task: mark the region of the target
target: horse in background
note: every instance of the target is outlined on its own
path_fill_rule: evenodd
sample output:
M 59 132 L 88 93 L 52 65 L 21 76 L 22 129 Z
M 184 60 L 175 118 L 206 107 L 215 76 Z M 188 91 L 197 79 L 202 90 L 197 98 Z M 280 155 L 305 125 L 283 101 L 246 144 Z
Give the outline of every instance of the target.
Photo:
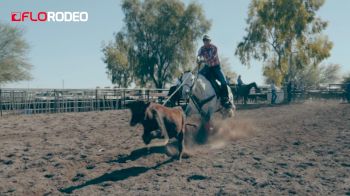
M 250 95 L 250 91 L 253 87 L 257 93 L 259 93 L 261 92 L 256 83 L 254 82 L 251 83 L 246 85 L 244 84 L 240 86 L 236 85 L 232 87 L 231 88 L 235 96 L 235 99 L 238 100 L 240 99 L 238 98 L 243 98 L 243 100 L 242 100 L 244 104 L 247 104 L 248 98 L 249 93 Z

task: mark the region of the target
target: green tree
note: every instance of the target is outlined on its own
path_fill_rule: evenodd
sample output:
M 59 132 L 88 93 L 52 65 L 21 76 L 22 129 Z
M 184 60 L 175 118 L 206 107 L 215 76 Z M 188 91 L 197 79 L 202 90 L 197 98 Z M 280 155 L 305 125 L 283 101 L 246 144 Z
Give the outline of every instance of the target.
M 283 73 L 279 70 L 281 69 L 276 69 L 274 65 L 276 64 L 275 59 L 272 58 L 267 61 L 263 67 L 263 74 L 265 77 L 265 82 L 266 84 L 270 84 L 274 82 L 277 86 L 280 86 L 282 84 L 283 80 Z
M 327 27 L 327 22 L 321 20 L 316 14 L 320 7 L 324 4 L 324 0 L 252 0 L 249 9 L 247 22 L 248 26 L 246 29 L 247 34 L 242 41 L 238 43 L 235 53 L 240 59 L 242 63 L 249 66 L 251 59 L 260 60 L 267 62 L 264 66 L 264 75 L 269 77 L 273 76 L 276 77 L 276 83 L 281 83 L 284 81 L 289 81 L 291 77 L 291 70 L 296 69 L 302 69 L 308 66 L 317 66 L 323 60 L 329 57 L 332 46 L 332 42 L 328 40 L 328 37 L 321 34 L 323 30 Z
M 323 65 L 315 66 L 310 66 L 305 69 L 301 70 L 298 70 L 297 74 L 294 76 L 296 77 L 292 79 L 298 86 L 301 86 L 307 88 L 316 88 L 320 86 L 322 84 L 326 84 L 338 82 L 339 79 L 340 65 L 336 64 L 321 64 Z
M 320 86 L 320 84 L 325 84 L 334 83 L 339 81 L 339 74 L 341 66 L 337 64 L 323 64 L 315 66 L 307 66 L 301 69 L 298 69 L 294 67 L 291 67 L 289 73 L 290 80 L 292 80 L 297 86 L 307 88 L 316 88 Z M 277 69 L 275 69 L 271 66 L 266 66 L 262 69 L 264 69 L 265 81 L 267 83 L 271 83 L 271 81 L 275 81 L 278 85 L 282 83 L 283 79 L 281 72 Z
M 28 62 L 26 55 L 28 53 L 29 47 L 25 40 L 23 38 L 23 30 L 13 27 L 9 25 L 0 23 L 0 84 L 11 82 L 21 81 L 26 80 L 30 80 L 31 78 L 30 71 L 32 67 Z
M 103 47 L 102 51 L 104 55 L 103 60 L 107 65 L 107 72 L 108 76 L 113 84 L 117 84 L 118 88 L 122 87 L 125 88 L 129 87 L 133 80 L 132 58 L 130 60 L 128 54 L 130 50 L 130 45 L 128 41 L 122 33 L 115 34 L 115 40 L 113 43 L 112 41 Z
M 320 84 L 324 84 L 335 83 L 340 81 L 340 72 L 341 66 L 338 64 L 327 64 L 329 65 L 324 64 L 319 67 L 320 71 L 320 75 L 319 82 Z
M 350 83 L 350 73 L 349 73 L 343 76 L 343 83 L 345 83 L 343 84 Z
M 228 58 L 226 57 L 221 56 L 220 58 L 221 68 L 224 74 L 229 81 L 227 82 L 231 83 L 235 83 L 235 81 L 237 77 L 237 73 L 232 70 L 232 67 L 230 63 Z
M 106 49 L 106 47 L 102 50 L 111 50 L 111 53 L 105 53 L 105 59 L 109 59 L 110 57 L 115 55 L 112 51 L 116 51 L 120 57 L 116 64 L 115 62 L 113 68 L 128 65 L 132 73 L 129 77 L 133 76 L 135 83 L 144 86 L 149 85 L 150 81 L 157 88 L 163 88 L 165 84 L 172 81 L 174 77 L 187 68 L 191 59 L 195 58 L 195 41 L 210 29 L 210 22 L 205 17 L 201 6 L 193 2 L 186 6 L 179 0 L 169 0 L 165 1 L 161 0 L 123 0 L 122 7 L 125 16 L 124 21 L 126 26 L 117 34 L 123 34 L 125 42 L 118 43 L 118 41 L 107 46 L 115 49 Z M 113 79 L 115 74 L 109 66 L 106 66 Z M 128 49 L 120 50 L 126 42 Z

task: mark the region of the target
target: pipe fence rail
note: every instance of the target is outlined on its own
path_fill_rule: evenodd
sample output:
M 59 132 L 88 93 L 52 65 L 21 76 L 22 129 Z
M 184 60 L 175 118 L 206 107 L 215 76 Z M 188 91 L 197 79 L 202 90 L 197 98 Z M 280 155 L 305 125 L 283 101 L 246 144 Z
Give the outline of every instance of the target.
M 124 88 L 86 89 L 20 89 L 0 88 L 0 116 L 12 115 L 29 114 L 54 113 L 73 112 L 79 112 L 98 111 L 124 109 L 127 102 L 138 100 L 142 100 L 162 103 L 166 100 L 169 89 L 128 89 Z M 285 102 L 289 95 L 292 102 L 300 102 L 312 99 L 333 99 L 341 101 L 346 101 L 346 93 L 342 84 L 329 84 L 326 88 L 320 89 L 293 89 L 288 93 L 284 87 L 276 93 L 280 103 Z M 268 86 L 261 86 L 261 93 L 250 92 L 248 104 L 255 104 L 268 103 L 271 98 L 271 91 Z M 235 100 L 235 104 L 240 104 L 240 100 Z
M 337 100 L 341 102 L 347 102 L 347 96 L 350 96 L 350 94 L 347 94 L 346 89 L 344 84 L 327 84 L 322 87 L 318 88 L 309 89 L 301 88 L 292 88 L 289 93 L 287 90 L 287 86 L 284 86 L 276 91 L 277 98 L 276 103 L 298 102 L 302 102 L 308 100 Z M 253 88 L 248 96 L 248 104 L 262 104 L 271 102 L 271 94 L 272 94 L 270 86 L 259 86 L 260 91 L 258 94 Z M 235 104 L 243 104 L 242 96 L 239 100 L 235 100 Z M 287 100 L 290 99 L 290 101 Z
M 116 88 L 112 89 L 0 89 L 0 116 L 9 115 L 29 114 L 52 113 L 77 112 L 98 111 L 122 109 L 124 108 L 126 103 L 135 100 L 142 100 L 160 102 L 164 100 L 168 92 L 168 89 L 125 89 Z

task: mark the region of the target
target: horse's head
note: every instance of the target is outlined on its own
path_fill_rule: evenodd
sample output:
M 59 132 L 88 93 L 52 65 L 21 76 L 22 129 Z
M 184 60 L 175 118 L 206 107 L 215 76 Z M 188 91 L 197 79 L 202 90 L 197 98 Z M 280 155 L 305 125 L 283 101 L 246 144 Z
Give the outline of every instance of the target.
M 254 81 L 252 84 L 251 82 L 251 87 L 255 87 L 254 88 L 256 92 L 256 93 L 260 93 L 261 92 L 260 87 L 259 89 L 257 85 Z
M 182 94 L 183 98 L 187 98 L 190 92 L 192 86 L 193 86 L 195 76 L 194 78 L 194 75 L 189 71 L 187 72 L 186 72 L 182 75 L 181 79 L 184 84 L 183 85 L 182 90 Z
M 194 76 L 191 71 L 187 71 L 183 73 L 180 79 L 181 81 L 182 82 L 186 85 L 190 85 L 191 86 L 194 82 Z

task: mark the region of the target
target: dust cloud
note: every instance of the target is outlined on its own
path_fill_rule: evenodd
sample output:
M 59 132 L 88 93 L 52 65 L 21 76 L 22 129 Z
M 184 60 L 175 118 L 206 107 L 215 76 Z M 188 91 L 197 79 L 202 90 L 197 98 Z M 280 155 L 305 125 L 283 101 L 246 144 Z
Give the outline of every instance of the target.
M 199 151 L 208 150 L 208 145 L 210 149 L 216 149 L 224 147 L 228 143 L 236 140 L 245 138 L 253 136 L 256 131 L 255 127 L 252 120 L 248 119 L 243 119 L 229 118 L 224 120 L 220 119 L 213 119 L 208 122 L 203 121 L 200 117 L 191 117 L 186 120 L 185 133 L 185 142 L 186 150 L 187 154 L 191 155 Z

